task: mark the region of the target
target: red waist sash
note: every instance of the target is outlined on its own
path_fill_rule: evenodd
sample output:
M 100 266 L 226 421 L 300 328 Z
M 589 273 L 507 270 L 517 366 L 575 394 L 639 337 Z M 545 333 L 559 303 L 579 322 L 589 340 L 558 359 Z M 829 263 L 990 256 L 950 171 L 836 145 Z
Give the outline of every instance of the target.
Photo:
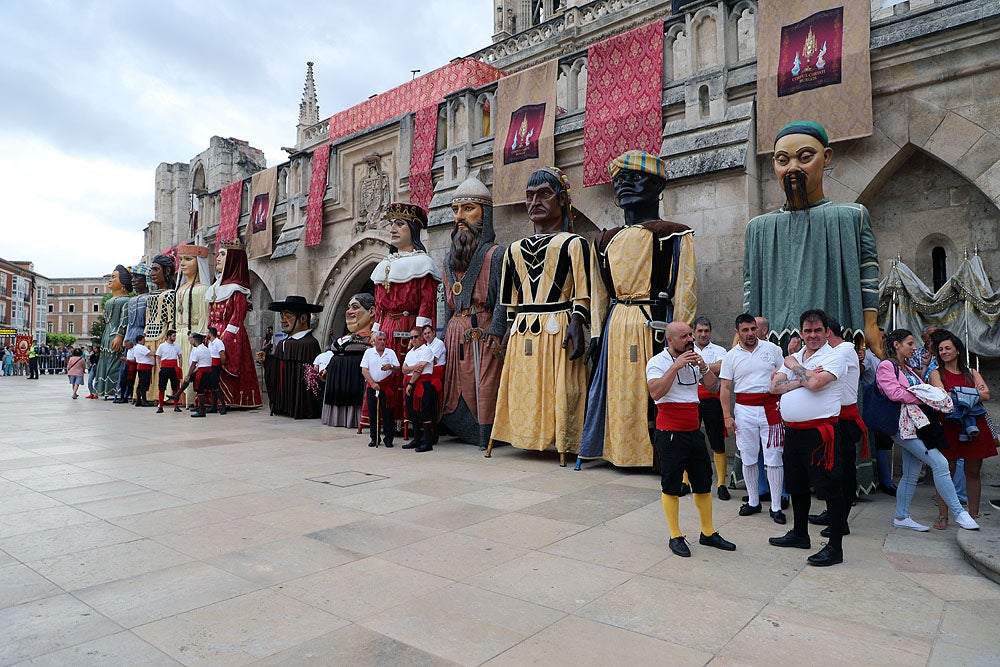
M 848 405 L 842 405 L 839 417 L 840 421 L 849 421 L 855 423 L 859 428 L 862 434 L 862 449 L 861 453 L 862 457 L 870 457 L 867 428 L 861 417 L 857 404 L 850 404 Z
M 663 431 L 674 431 L 685 432 L 698 431 L 700 424 L 697 401 L 692 403 L 657 403 L 656 429 Z
M 741 405 L 759 407 L 763 407 L 769 428 L 767 448 L 783 446 L 783 431 L 779 408 L 779 396 L 768 392 L 758 393 L 743 392 L 736 394 L 736 403 Z
M 698 390 L 698 396 L 700 400 L 705 401 L 703 400 L 719 399 L 719 395 L 710 391 L 701 384 L 699 383 L 697 388 Z
M 137 370 L 151 370 L 154 366 L 151 364 L 138 363 L 136 364 Z
M 222 363 L 222 362 L 221 358 L 217 358 L 213 357 L 212 360 L 212 367 L 221 367 Z
M 804 430 L 815 429 L 819 431 L 822 439 L 822 444 L 820 452 L 819 460 L 816 460 L 814 455 L 813 465 L 824 467 L 827 471 L 832 470 L 834 462 L 834 450 L 835 432 L 833 426 L 837 423 L 838 419 L 832 417 L 809 420 L 798 422 L 785 422 L 786 427 L 798 430 Z
M 440 398 L 442 390 L 443 365 L 439 367 L 435 367 L 435 371 L 431 374 L 421 376 L 417 383 L 413 393 L 414 399 L 414 408 L 417 410 L 421 409 L 422 400 L 424 393 L 426 384 L 430 383 L 436 391 Z M 436 368 L 441 368 L 442 372 L 439 374 Z
M 179 362 L 175 359 L 162 359 L 161 362 L 161 368 L 170 368 L 179 369 Z

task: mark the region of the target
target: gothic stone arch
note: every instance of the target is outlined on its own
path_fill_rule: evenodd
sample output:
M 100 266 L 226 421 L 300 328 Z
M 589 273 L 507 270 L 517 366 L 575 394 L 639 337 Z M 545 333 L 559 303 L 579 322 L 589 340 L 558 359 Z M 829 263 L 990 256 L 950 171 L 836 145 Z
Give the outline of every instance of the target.
M 336 258 L 317 295 L 315 302 L 323 305 L 324 309 L 317 327 L 317 338 L 323 346 L 332 335 L 342 335 L 344 328 L 344 316 L 348 300 L 366 284 L 375 265 L 387 256 L 388 250 L 385 238 L 372 232 L 366 232 Z

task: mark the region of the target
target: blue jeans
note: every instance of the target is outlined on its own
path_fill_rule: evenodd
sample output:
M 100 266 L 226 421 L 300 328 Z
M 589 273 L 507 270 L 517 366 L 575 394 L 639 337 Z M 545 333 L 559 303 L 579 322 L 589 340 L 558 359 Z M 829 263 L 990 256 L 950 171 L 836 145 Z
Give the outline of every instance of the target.
M 88 374 L 88 387 L 89 395 L 96 395 L 94 384 L 96 377 L 97 368 L 96 365 L 92 365 L 89 369 Z
M 900 440 L 898 432 L 892 439 L 902 448 L 902 475 L 897 490 L 896 518 L 903 519 L 910 516 L 909 510 L 922 463 L 927 464 L 932 473 L 935 486 L 939 494 L 952 513 L 956 516 L 965 510 L 960 503 L 950 474 L 948 462 L 942 453 L 936 449 L 928 450 L 919 438 Z

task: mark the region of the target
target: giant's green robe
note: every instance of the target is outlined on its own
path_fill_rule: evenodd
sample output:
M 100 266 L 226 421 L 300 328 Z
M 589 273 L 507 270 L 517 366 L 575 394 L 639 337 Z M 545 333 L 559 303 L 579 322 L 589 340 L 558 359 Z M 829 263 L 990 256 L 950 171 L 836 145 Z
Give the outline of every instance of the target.
M 100 346 L 100 356 L 95 378 L 95 390 L 99 396 L 109 397 L 115 395 L 118 389 L 119 373 L 125 349 L 115 353 L 111 348 L 111 343 L 117 335 L 124 337 L 127 327 L 127 308 L 130 300 L 129 296 L 117 296 L 108 300 L 105 305 L 105 314 L 107 322 Z
M 800 315 L 808 309 L 819 308 L 836 317 L 848 331 L 845 338 L 864 331 L 863 310 L 878 310 L 878 256 L 869 213 L 863 205 L 855 203 L 833 203 L 824 197 L 806 210 L 787 210 L 783 208 L 753 218 L 748 224 L 745 237 L 743 311 L 755 316 L 764 315 L 769 321 L 772 334 L 784 342 L 793 333 L 798 332 Z

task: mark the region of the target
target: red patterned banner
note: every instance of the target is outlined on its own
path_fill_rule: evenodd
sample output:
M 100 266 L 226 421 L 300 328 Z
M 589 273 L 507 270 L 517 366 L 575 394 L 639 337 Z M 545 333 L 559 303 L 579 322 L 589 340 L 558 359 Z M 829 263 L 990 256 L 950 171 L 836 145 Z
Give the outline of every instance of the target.
M 410 190 L 409 201 L 426 209 L 429 208 L 433 195 L 432 167 L 436 144 L 436 135 L 438 111 L 438 105 L 435 103 L 416 111 L 415 117 L 413 145 L 410 162 L 409 182 Z
M 468 58 L 453 62 L 334 115 L 330 119 L 330 137 L 332 141 L 405 114 L 438 104 L 446 94 L 465 88 L 477 88 L 500 78 L 504 72 L 480 61 Z
M 662 142 L 662 99 L 663 21 L 653 22 L 589 47 L 587 64 L 588 78 L 584 131 L 584 187 L 609 182 L 608 163 L 624 151 L 638 149 L 658 155 Z
M 240 180 L 221 187 L 220 221 L 216 234 L 217 243 L 235 241 L 238 237 L 238 232 L 243 182 Z
M 323 220 L 323 200 L 327 185 L 327 175 L 331 148 L 330 144 L 326 144 L 314 150 L 312 157 L 311 173 L 307 209 L 305 246 L 310 247 L 318 245 L 322 242 Z
M 14 359 L 15 363 L 24 364 L 29 363 L 29 352 L 32 342 L 32 338 L 30 335 L 18 334 L 16 337 Z

